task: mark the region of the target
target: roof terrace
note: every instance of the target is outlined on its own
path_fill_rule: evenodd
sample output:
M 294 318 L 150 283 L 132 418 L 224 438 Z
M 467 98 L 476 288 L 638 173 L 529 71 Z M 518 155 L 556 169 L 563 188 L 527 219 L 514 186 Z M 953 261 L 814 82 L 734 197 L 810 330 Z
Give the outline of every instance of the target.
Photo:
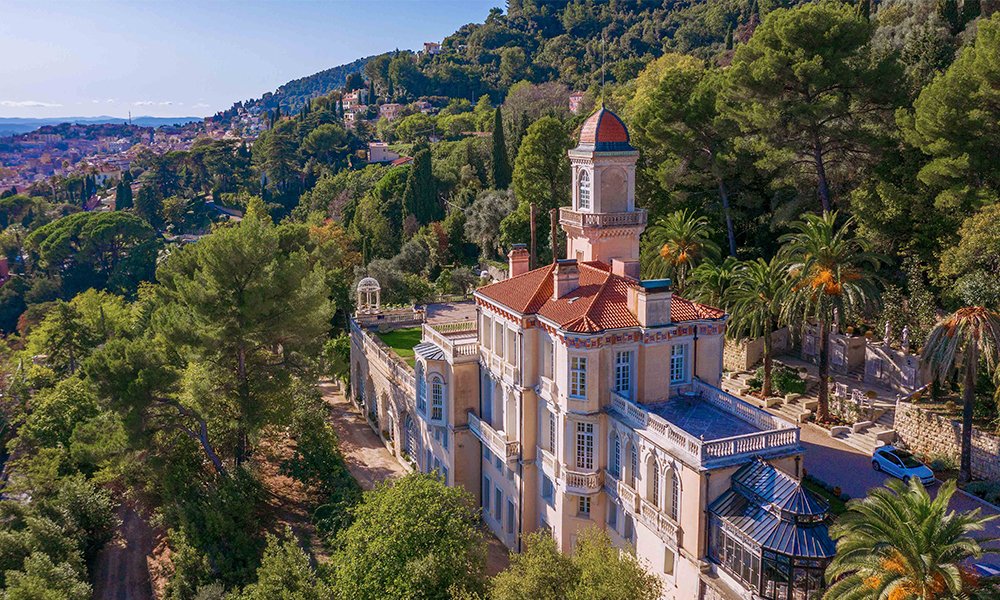
M 665 448 L 672 450 L 682 460 L 697 468 L 714 468 L 742 462 L 752 456 L 771 456 L 801 452 L 798 427 L 696 378 L 692 383 L 692 390 L 666 401 L 647 405 L 636 404 L 618 394 L 612 394 L 611 412 L 622 418 L 625 423 L 640 431 Z

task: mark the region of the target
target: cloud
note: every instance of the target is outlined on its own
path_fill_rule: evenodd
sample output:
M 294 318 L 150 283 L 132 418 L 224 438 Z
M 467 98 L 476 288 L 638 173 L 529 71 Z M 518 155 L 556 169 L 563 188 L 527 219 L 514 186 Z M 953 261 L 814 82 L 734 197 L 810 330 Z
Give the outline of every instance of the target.
M 199 102 L 194 105 L 195 108 L 208 108 L 210 105 L 206 103 L 202 102 Z
M 0 102 L 0 106 L 11 108 L 42 108 L 61 107 L 63 104 L 37 101 L 32 100 L 20 101 L 4 100 Z
M 176 103 L 172 101 L 157 101 L 146 100 L 140 101 L 133 102 L 133 106 L 170 106 Z

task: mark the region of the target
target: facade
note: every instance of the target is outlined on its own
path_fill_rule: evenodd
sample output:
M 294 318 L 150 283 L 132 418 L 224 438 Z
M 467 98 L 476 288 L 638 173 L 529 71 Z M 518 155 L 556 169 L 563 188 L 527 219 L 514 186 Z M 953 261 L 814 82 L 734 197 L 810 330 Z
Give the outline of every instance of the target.
M 634 175 L 638 153 L 631 147 L 625 125 L 603 107 L 583 124 L 578 147 L 569 152 L 573 175 L 572 204 L 560 210 L 560 223 L 567 236 L 567 258 L 530 270 L 528 252 L 521 246 L 509 252 L 509 278 L 476 290 L 474 320 L 424 325 L 414 368 L 399 374 L 399 391 L 378 392 L 378 384 L 368 385 L 373 334 L 357 326 L 352 336 L 353 394 L 380 414 L 383 394 L 396 427 L 404 411 L 416 411 L 415 427 L 404 426 L 408 447 L 425 454 L 415 464 L 422 471 L 438 471 L 450 484 L 463 485 L 479 500 L 485 524 L 511 550 L 519 550 L 523 535 L 539 530 L 549 531 L 563 551 L 572 552 L 579 534 L 590 526 L 606 529 L 615 544 L 632 553 L 664 582 L 664 598 L 817 598 L 816 577 L 833 554 L 826 528 L 826 507 L 799 485 L 801 452 L 797 427 L 720 390 L 726 313 L 673 295 L 669 281 L 639 279 L 639 237 L 646 225 L 646 211 L 635 206 Z M 776 543 L 788 532 L 811 544 L 809 556 L 801 556 L 800 546 Z M 448 449 L 436 444 L 435 427 L 449 440 Z
M 574 114 L 579 114 L 581 107 L 583 99 L 586 95 L 580 91 L 575 91 L 570 93 L 568 100 L 568 107 L 570 112 Z
M 403 109 L 403 105 L 396 103 L 387 103 L 379 106 L 379 115 L 381 118 L 385 118 L 391 121 L 399 117 L 400 114 Z
M 389 163 L 401 157 L 399 154 L 391 150 L 386 142 L 369 142 L 368 147 L 368 163 Z

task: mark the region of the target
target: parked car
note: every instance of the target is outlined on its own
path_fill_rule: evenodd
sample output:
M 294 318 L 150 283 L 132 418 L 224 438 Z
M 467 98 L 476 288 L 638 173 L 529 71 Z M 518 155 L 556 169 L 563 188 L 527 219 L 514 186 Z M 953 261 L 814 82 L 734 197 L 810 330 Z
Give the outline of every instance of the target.
M 924 485 L 931 485 L 936 481 L 932 470 L 918 460 L 910 452 L 888 445 L 877 448 L 874 452 L 872 466 L 874 470 L 883 472 L 906 481 L 914 477 L 918 478 Z

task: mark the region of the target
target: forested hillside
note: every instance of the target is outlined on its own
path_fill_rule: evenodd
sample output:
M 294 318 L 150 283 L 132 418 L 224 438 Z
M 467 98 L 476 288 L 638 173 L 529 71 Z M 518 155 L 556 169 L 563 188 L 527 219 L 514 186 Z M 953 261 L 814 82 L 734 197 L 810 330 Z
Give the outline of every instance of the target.
M 403 305 L 468 294 L 516 243 L 528 242 L 532 207 L 546 232 L 548 210 L 570 203 L 569 159 L 582 122 L 601 101 L 623 119 L 640 154 L 636 201 L 650 213 L 642 248 L 643 275 L 673 278 L 677 292 L 754 318 L 732 319 L 733 336 L 810 321 L 871 330 L 890 320 L 894 339 L 907 327 L 914 349 L 923 345 L 940 313 L 971 305 L 1000 310 L 1000 165 L 997 161 L 1000 27 L 996 1 L 917 0 L 786 2 L 767 0 L 516 1 L 444 39 L 440 55 L 389 52 L 295 81 L 249 104 L 270 116 L 257 139 L 199 140 L 190 150 L 139 156 L 116 189 L 116 211 L 98 214 L 46 184 L 0 198 L 0 246 L 10 271 L 0 290 L 6 490 L 1 512 L 0 584 L 9 598 L 32 598 L 38 589 L 59 588 L 54 598 L 88 598 L 93 560 L 117 529 L 124 507 L 141 509 L 161 537 L 162 593 L 172 600 L 279 597 L 287 587 L 303 598 L 346 598 L 407 596 L 432 579 L 431 598 L 490 590 L 493 598 L 517 598 L 509 576 L 491 588 L 482 575 L 481 540 L 460 493 L 426 477 L 363 499 L 345 466 L 315 387 L 321 377 L 346 378 L 345 316 L 353 310 L 353 284 L 367 274 L 380 280 L 385 305 Z M 996 375 L 984 368 L 978 386 L 977 418 L 996 423 Z M 436 538 L 407 544 L 388 533 L 430 521 Z M 539 262 L 560 256 L 561 239 L 539 235 Z M 366 149 L 381 140 L 400 158 L 369 164 Z M 365 107 L 344 107 L 350 91 L 369 94 Z M 581 111 L 569 111 L 570 91 L 584 92 Z

